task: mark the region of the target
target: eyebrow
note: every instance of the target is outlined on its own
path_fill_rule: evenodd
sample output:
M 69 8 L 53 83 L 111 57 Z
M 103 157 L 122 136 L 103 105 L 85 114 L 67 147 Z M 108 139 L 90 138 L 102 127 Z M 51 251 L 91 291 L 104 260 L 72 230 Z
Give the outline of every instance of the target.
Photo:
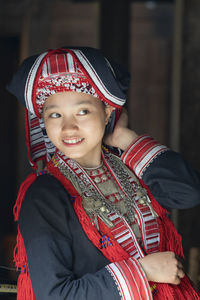
M 44 110 L 46 111 L 46 110 L 55 108 L 59 107 L 56 105 L 50 105 L 46 106 Z
M 93 104 L 92 101 L 88 100 L 83 100 L 75 104 L 76 106 L 88 104 L 91 105 Z M 47 105 L 44 110 L 45 111 L 49 110 L 50 109 L 60 108 L 58 107 L 60 106 L 53 104 L 49 105 Z
M 92 102 L 94 101 L 88 100 L 81 100 L 83 101 L 79 101 L 76 105 L 76 106 L 86 104 L 92 104 L 90 105 L 94 104 Z

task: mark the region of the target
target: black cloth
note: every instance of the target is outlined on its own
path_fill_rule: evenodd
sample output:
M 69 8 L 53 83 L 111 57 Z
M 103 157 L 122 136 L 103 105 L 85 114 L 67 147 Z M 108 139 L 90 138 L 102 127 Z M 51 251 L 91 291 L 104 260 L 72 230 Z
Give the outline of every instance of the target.
M 200 173 L 192 168 L 183 158 L 180 154 L 172 151 L 166 151 L 154 159 L 150 165 L 145 171 L 142 178 L 153 194 L 155 198 L 159 203 L 159 204 L 168 209 L 183 209 L 190 208 L 195 206 L 200 205 Z
M 86 300 L 121 299 L 113 279 L 105 267 L 109 262 L 103 255 L 88 239 L 82 229 L 73 209 L 72 203 L 73 199 L 67 192 L 59 181 L 50 175 L 40 175 L 27 192 L 20 212 L 19 227 L 25 243 L 32 284 L 37 300 L 55 300 L 66 299 L 71 300 L 82 299 Z M 200 196 L 199 185 L 200 179 L 195 171 L 191 170 L 178 154 L 171 151 L 167 151 L 157 157 L 154 161 L 146 170 L 143 175 L 143 179 L 159 202 L 166 207 L 174 207 L 181 208 L 195 205 L 200 202 Z

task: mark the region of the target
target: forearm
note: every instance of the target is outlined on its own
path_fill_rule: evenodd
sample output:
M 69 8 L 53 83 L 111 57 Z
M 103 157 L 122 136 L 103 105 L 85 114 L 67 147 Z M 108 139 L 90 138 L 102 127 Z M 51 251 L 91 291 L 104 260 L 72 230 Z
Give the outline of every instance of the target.
M 124 151 L 129 147 L 129 145 L 132 143 L 137 139 L 138 135 L 132 130 L 128 128 L 123 128 L 118 130 L 118 134 L 115 136 L 113 138 L 112 142 L 109 144 L 115 145 L 113 146 L 119 148 Z

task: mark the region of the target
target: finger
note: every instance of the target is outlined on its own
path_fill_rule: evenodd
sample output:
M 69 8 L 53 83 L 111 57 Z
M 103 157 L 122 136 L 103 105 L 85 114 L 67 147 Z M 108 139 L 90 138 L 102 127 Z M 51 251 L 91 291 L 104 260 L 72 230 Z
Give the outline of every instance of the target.
M 183 266 L 181 262 L 179 260 L 177 266 L 178 268 L 183 270 Z
M 182 269 L 178 269 L 177 275 L 179 278 L 183 278 L 185 275 L 184 271 Z
M 177 285 L 180 284 L 181 280 L 178 276 L 176 276 L 172 283 L 173 284 Z

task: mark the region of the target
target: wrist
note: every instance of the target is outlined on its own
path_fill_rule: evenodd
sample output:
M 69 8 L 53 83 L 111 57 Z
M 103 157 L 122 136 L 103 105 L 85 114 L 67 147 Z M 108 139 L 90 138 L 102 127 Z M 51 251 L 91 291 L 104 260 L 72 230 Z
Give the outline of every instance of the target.
M 119 137 L 121 138 L 115 140 L 119 141 L 118 142 L 118 143 L 117 147 L 124 151 L 129 147 L 129 145 L 133 143 L 138 137 L 138 135 L 132 130 L 127 128 L 123 128 L 119 133 Z
M 148 281 L 149 281 L 149 279 L 146 271 L 143 264 L 143 258 L 140 258 L 139 260 L 138 258 L 138 262 L 141 268 L 141 269 L 146 276 Z

